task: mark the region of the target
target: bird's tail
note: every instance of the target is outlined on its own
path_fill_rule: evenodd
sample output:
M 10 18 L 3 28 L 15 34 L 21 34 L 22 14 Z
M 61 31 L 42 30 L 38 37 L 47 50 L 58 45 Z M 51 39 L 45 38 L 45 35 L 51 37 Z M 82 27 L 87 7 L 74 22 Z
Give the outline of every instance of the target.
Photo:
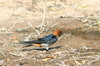
M 41 45 L 41 41 L 33 40 L 31 41 L 23 41 L 19 43 L 21 44 L 23 44 L 28 45 L 24 47 L 34 46 L 32 45 L 40 47 L 43 45 Z
M 35 43 L 35 41 L 21 41 L 20 44 L 31 44 Z
M 20 44 L 40 44 L 44 42 L 44 41 L 35 40 L 31 40 L 29 41 L 21 41 Z

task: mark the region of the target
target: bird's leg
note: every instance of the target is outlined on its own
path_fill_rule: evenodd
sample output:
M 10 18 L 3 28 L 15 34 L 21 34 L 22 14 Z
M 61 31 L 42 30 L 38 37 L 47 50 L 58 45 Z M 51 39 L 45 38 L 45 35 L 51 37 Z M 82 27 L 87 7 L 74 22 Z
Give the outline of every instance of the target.
M 47 52 L 49 49 L 49 47 L 46 47 Z

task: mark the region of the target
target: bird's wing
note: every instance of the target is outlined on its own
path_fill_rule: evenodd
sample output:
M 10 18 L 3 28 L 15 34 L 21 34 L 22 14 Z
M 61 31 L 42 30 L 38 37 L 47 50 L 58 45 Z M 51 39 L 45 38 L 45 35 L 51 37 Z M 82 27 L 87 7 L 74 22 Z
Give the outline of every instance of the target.
M 55 35 L 51 34 L 42 38 L 37 39 L 40 40 L 44 40 L 42 41 L 53 39 L 51 38 Z
M 26 41 L 22 41 L 21 44 L 35 44 L 35 43 L 39 44 L 46 43 L 51 44 L 56 42 L 57 41 L 57 37 L 56 37 L 52 34 L 49 35 L 43 38 L 40 38 L 37 40 Z
M 58 39 L 59 38 L 53 38 L 47 41 L 46 42 L 46 43 L 51 44 L 55 43 Z

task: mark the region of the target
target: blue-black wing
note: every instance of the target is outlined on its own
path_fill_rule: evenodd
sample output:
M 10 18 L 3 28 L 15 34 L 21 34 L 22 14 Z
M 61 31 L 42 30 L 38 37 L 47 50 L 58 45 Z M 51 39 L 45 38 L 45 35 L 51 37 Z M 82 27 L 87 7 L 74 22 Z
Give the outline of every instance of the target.
M 52 34 L 49 35 L 43 38 L 38 39 L 38 40 L 42 40 L 46 42 L 44 43 L 51 44 L 55 43 L 58 39 L 57 37 Z
M 40 44 L 44 43 L 51 44 L 55 43 L 58 39 L 57 37 L 52 34 L 49 35 L 45 37 L 41 38 L 40 38 L 36 40 L 24 41 L 21 42 L 21 44 L 37 44 L 35 43 Z
M 52 34 L 49 35 L 42 38 L 37 39 L 40 40 L 47 41 L 53 39 L 51 38 L 55 38 L 56 37 Z

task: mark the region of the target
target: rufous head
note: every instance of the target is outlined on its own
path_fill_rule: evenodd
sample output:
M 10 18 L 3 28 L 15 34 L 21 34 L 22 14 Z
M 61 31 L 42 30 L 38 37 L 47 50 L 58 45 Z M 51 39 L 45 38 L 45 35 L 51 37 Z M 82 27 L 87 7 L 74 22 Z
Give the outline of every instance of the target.
M 63 33 L 62 32 L 61 30 L 55 30 L 54 32 L 53 30 L 53 35 L 58 36 L 59 36 Z

